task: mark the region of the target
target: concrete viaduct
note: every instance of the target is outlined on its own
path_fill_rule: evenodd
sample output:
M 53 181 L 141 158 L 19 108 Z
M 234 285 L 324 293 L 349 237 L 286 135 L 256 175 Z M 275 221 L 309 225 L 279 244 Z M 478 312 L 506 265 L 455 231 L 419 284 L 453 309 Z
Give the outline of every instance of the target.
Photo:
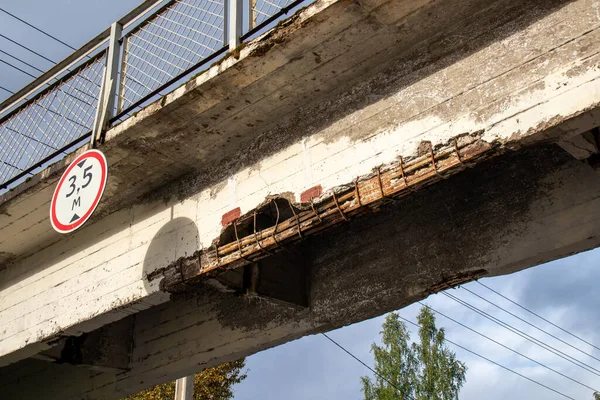
M 507 274 L 600 245 L 600 2 L 593 0 L 318 0 L 259 37 L 237 48 L 204 72 L 106 132 L 106 141 L 100 148 L 107 157 L 111 174 L 101 204 L 84 228 L 62 237 L 53 231 L 48 218 L 49 202 L 58 179 L 76 152 L 0 197 L 0 393 L 6 398 L 112 399 L 301 337 L 358 322 L 407 305 L 433 293 L 480 277 Z

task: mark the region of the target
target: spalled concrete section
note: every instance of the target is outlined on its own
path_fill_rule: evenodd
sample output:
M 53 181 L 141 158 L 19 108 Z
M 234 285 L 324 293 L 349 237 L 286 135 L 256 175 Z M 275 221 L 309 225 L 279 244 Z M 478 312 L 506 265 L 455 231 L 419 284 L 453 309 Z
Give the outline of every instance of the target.
M 57 165 L 4 197 L 0 219 L 0 252 L 9 260 L 0 273 L 0 364 L 4 365 L 0 386 L 10 394 L 14 382 L 35 370 L 40 383 L 31 387 L 60 398 L 111 398 L 212 365 L 311 333 L 356 322 L 413 302 L 443 284 L 488 274 L 508 273 L 600 244 L 599 178 L 582 152 L 573 157 L 561 149 L 580 144 L 577 134 L 597 141 L 597 133 L 586 133 L 599 125 L 600 79 L 600 16 L 593 0 L 531 2 L 462 0 L 387 2 L 319 1 L 107 133 L 106 153 L 110 170 L 107 193 L 93 221 L 80 231 L 62 238 L 50 231 L 47 202 L 65 163 Z M 299 200 L 309 189 L 320 186 L 325 193 L 372 172 L 377 166 L 418 155 L 423 140 L 439 148 L 461 134 L 470 136 L 505 154 L 409 196 L 397 204 L 306 241 L 302 250 L 310 273 L 309 309 L 241 299 L 208 286 L 174 297 L 159 290 L 160 279 L 147 280 L 175 261 L 209 246 L 221 233 L 224 215 L 236 209 L 243 215 L 261 204 L 268 196 L 285 195 Z M 68 336 L 77 336 L 136 313 L 129 371 L 117 375 L 26 359 Z M 74 370 L 81 379 L 69 386 L 56 383 L 59 375 Z

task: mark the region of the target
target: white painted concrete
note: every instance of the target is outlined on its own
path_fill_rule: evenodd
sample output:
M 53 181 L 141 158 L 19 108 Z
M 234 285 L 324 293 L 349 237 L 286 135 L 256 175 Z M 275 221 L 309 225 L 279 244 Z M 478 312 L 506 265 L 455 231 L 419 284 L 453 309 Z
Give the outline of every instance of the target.
M 221 234 L 221 215 L 238 206 L 242 214 L 251 211 L 269 195 L 290 192 L 297 197 L 310 186 L 319 184 L 326 190 L 345 184 L 383 164 L 414 155 L 423 139 L 439 145 L 460 134 L 481 132 L 484 140 L 503 146 L 518 146 L 548 139 L 555 140 L 580 133 L 598 123 L 594 111 L 600 102 L 600 53 L 600 20 L 591 0 L 578 0 L 565 4 L 533 22 L 464 57 L 453 60 L 451 53 L 420 69 L 408 69 L 409 64 L 418 64 L 419 54 L 409 60 L 399 59 L 392 80 L 407 83 L 388 96 L 376 97 L 362 107 L 351 110 L 312 133 L 311 122 L 305 120 L 307 135 L 254 163 L 232 172 L 227 178 L 182 199 L 171 197 L 134 204 L 105 216 L 72 235 L 40 241 L 43 245 L 30 252 L 26 242 L 48 234 L 35 228 L 48 222 L 29 215 L 36 209 L 47 210 L 48 204 L 39 200 L 52 190 L 52 184 L 40 183 L 39 191 L 28 193 L 14 205 L 23 215 L 17 219 L 1 216 L 0 229 L 7 233 L 8 226 L 21 227 L 14 236 L 0 238 L 0 242 L 24 251 L 20 258 L 0 271 L 0 365 L 10 364 L 40 351 L 56 335 L 77 334 L 169 300 L 169 295 L 159 291 L 158 281 L 148 282 L 145 275 L 211 244 Z M 155 106 L 108 132 L 109 142 L 123 140 L 136 125 L 160 116 L 160 109 L 176 105 L 191 89 L 182 87 L 166 97 L 165 105 Z M 197 78 L 194 86 L 211 90 L 211 80 L 230 69 L 242 68 L 264 38 L 243 48 L 239 60 L 231 57 Z M 314 70 L 301 66 L 280 85 L 273 71 L 273 92 L 263 92 L 264 98 L 288 95 L 298 84 L 311 79 Z M 319 19 L 320 13 L 338 13 L 345 8 L 337 1 L 320 1 L 302 12 L 301 20 Z M 344 74 L 344 60 L 338 60 L 337 55 L 324 53 L 320 64 Z M 292 61 L 285 54 L 291 47 L 274 48 L 272 71 Z M 387 28 L 372 28 L 359 49 L 369 47 L 387 32 Z M 189 101 L 206 114 L 217 99 L 200 97 Z M 358 61 L 347 69 L 358 68 L 373 55 L 356 51 Z M 298 45 L 306 56 L 325 44 L 315 43 Z M 357 35 L 364 25 L 346 29 L 338 35 Z M 117 166 L 127 160 L 127 154 L 117 154 L 113 160 Z M 383 2 L 377 15 L 380 19 L 392 5 Z M 143 368 L 158 368 L 166 363 L 162 358 Z M 161 327 L 148 328 L 147 335 L 160 336 Z M 144 139 L 152 139 L 162 133 L 148 130 Z M 244 84 L 248 86 L 254 78 L 246 71 Z M 240 338 L 237 350 L 242 351 L 245 342 Z M 569 125 L 563 121 L 576 119 L 580 122 Z M 378 79 L 374 73 L 364 79 Z M 408 76 L 399 72 L 406 66 Z M 264 110 L 265 119 L 272 110 Z M 551 131 L 561 123 L 560 131 Z M 387 60 L 388 68 L 395 62 Z

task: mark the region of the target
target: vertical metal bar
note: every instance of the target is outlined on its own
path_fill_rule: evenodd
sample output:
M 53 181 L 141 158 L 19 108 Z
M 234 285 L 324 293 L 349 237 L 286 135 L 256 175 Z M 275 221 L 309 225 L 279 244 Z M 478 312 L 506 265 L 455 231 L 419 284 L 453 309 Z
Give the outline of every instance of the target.
M 257 10 L 257 0 L 250 0 L 250 7 L 249 11 L 250 21 L 250 26 L 249 31 L 257 26 L 257 19 L 258 15 Z
M 229 26 L 229 1 L 231 0 L 221 0 L 224 2 L 223 17 L 223 46 L 225 46 L 228 44 Z
M 109 85 L 106 86 L 108 100 L 106 101 L 107 107 L 105 116 L 107 121 L 114 115 L 114 103 L 117 84 L 117 77 L 119 65 L 120 49 L 120 42 L 122 31 L 122 25 L 116 22 L 111 25 L 111 32 L 109 42 L 109 47 L 107 57 L 107 71 L 106 78 Z
M 229 0 L 229 47 L 230 51 L 236 49 L 240 44 L 240 40 L 242 29 L 242 17 L 243 5 L 242 0 Z
M 194 376 L 190 375 L 179 379 L 176 381 L 175 394 L 175 400 L 192 400 L 193 396 Z
M 254 0 L 246 0 L 245 4 L 246 4 L 248 10 L 247 13 L 247 21 L 248 27 L 247 31 L 250 31 L 253 27 L 252 18 L 253 20 L 253 9 L 252 5 L 254 2 Z
M 120 77 L 119 88 L 117 100 L 117 115 L 123 110 L 124 106 L 124 99 L 126 87 L 126 80 L 128 57 L 129 45 L 128 36 L 124 36 L 122 39 L 121 48 L 122 48 L 121 55 L 121 60 Z
M 92 147 L 95 147 L 96 141 L 103 139 L 103 131 L 114 112 L 114 102 L 117 80 L 117 73 L 120 51 L 119 41 L 121 37 L 122 29 L 122 25 L 115 21 L 111 26 L 109 41 L 109 45 L 106 57 L 106 65 L 98 101 L 91 141 Z
M 96 139 L 100 137 L 99 131 L 101 131 L 100 124 L 102 119 L 102 115 L 104 112 L 103 107 L 104 103 L 104 95 L 105 91 L 107 70 L 106 65 L 105 67 L 102 76 L 101 84 L 98 96 L 98 103 L 96 109 L 90 142 L 90 147 L 95 149 L 96 145 Z

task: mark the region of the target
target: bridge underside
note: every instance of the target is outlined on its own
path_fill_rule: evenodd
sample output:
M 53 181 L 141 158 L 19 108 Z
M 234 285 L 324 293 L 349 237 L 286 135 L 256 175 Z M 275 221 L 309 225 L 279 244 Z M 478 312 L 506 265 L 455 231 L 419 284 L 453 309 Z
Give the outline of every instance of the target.
M 600 17 L 596 2 L 588 1 L 428 1 L 391 3 L 375 1 L 320 1 L 212 69 L 107 133 L 105 151 L 112 170 L 104 203 L 91 225 L 64 239 L 48 232 L 46 198 L 65 164 L 56 165 L 9 196 L 2 205 L 0 251 L 7 258 L 0 272 L 0 391 L 8 398 L 115 398 L 307 335 L 355 323 L 413 303 L 445 288 L 483 277 L 510 273 L 600 245 L 599 105 L 600 101 Z M 306 195 L 314 192 L 317 209 L 331 199 L 332 189 L 341 196 L 337 223 L 308 233 L 299 229 L 297 240 L 279 243 L 255 263 L 245 263 L 244 239 L 233 232 L 228 215 L 250 215 L 276 196 L 284 207 L 310 213 Z M 415 165 L 433 154 L 429 168 L 444 167 L 450 154 L 454 173 L 435 177 L 430 184 L 409 187 L 388 172 L 400 165 Z M 357 212 L 345 214 L 344 193 L 351 192 L 357 175 L 361 193 L 377 193 L 377 171 L 383 171 L 382 198 Z M 239 268 L 205 274 L 214 261 L 216 245 L 227 245 Z M 400 199 L 390 195 L 392 186 L 406 189 Z M 226 113 L 243 105 L 245 111 Z M 287 210 L 286 223 L 295 219 Z M 240 236 L 253 231 L 246 226 Z
M 255 294 L 246 295 L 231 285 L 229 291 L 209 281 L 172 296 L 171 301 L 128 317 L 89 334 L 79 342 L 79 358 L 57 352 L 58 365 L 38 358 L 24 360 L 3 368 L 0 388 L 8 398 L 67 397 L 116 398 L 155 383 L 174 379 L 207 366 L 244 356 L 307 335 L 355 323 L 407 305 L 445 288 L 481 277 L 510 273 L 567 255 L 597 247 L 600 241 L 600 176 L 590 166 L 575 159 L 557 145 L 543 145 L 506 153 L 404 198 L 382 206 L 379 211 L 351 220 L 327 232 L 310 237 L 298 245 L 258 264 L 261 270 Z M 131 360 L 123 359 L 118 340 L 134 344 Z M 303 303 L 303 298 L 294 293 L 306 294 L 309 306 Z M 291 275 L 296 279 L 285 281 Z

